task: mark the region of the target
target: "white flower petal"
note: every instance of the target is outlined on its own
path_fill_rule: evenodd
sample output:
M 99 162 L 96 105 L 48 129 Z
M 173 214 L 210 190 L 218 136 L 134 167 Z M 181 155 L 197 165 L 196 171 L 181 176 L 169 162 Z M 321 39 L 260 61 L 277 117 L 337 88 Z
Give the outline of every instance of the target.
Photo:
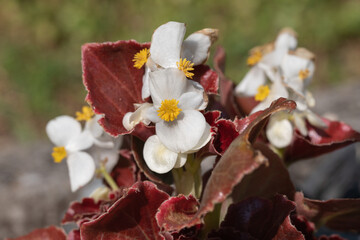
M 180 96 L 179 101 L 178 107 L 183 110 L 197 110 L 203 105 L 204 99 L 203 94 L 196 92 L 186 92 Z
M 206 145 L 210 140 L 212 136 L 210 124 L 206 123 L 206 127 L 204 131 L 203 135 L 200 139 L 196 146 L 194 148 L 187 152 L 187 153 L 191 153 L 196 152 Z
M 86 130 L 83 131 L 83 132 L 70 140 L 66 146 L 65 144 L 65 149 L 70 152 L 76 152 L 82 150 L 84 150 L 90 148 L 94 143 L 94 138 L 90 132 Z
M 53 143 L 57 146 L 66 146 L 69 142 L 72 139 L 81 133 L 81 124 L 72 117 L 68 116 L 59 116 L 54 119 L 49 121 L 46 127 L 46 131 L 48 136 Z
M 149 103 L 145 103 L 141 104 L 138 104 L 136 109 L 135 112 L 129 112 L 124 115 L 123 120 L 123 125 L 128 131 L 132 130 L 135 126 L 141 122 L 142 122 L 147 125 L 150 124 L 150 120 L 147 117 L 147 112 L 153 105 Z
M 321 128 L 326 128 L 327 126 L 325 122 L 317 115 L 310 110 L 308 108 L 305 113 L 306 115 L 307 120 L 309 121 L 311 125 Z
M 104 130 L 103 129 L 98 122 L 98 120 L 100 120 L 102 116 L 101 115 L 97 115 L 91 119 L 87 121 L 86 120 L 85 126 L 85 130 L 87 130 L 91 133 L 94 138 L 98 138 L 99 137 L 103 134 Z
M 177 153 L 184 153 L 194 148 L 198 144 L 200 140 L 203 135 L 206 128 L 206 122 L 204 116 L 200 112 L 193 110 L 185 110 L 180 113 L 177 119 L 171 122 L 167 122 L 163 121 L 156 123 L 156 132 L 161 142 L 169 149 Z
M 145 65 L 145 70 L 142 81 L 143 82 L 142 91 L 142 98 L 143 100 L 150 96 L 149 79 L 149 73 L 151 72 L 150 68 Z
M 270 119 L 269 123 L 266 130 L 266 135 L 268 139 L 272 145 L 278 148 L 283 148 L 289 145 L 290 144 L 293 137 L 293 129 L 292 125 L 289 120 L 285 118 L 283 119 L 272 116 Z
M 179 168 L 184 166 L 187 160 L 187 154 L 183 153 L 180 153 L 179 152 L 178 157 L 174 166 L 174 168 Z
M 158 137 L 159 136 L 154 135 L 150 137 L 149 137 L 145 143 L 143 151 L 144 159 L 148 167 L 153 171 L 160 174 L 168 172 L 173 169 L 178 157 L 178 154 L 167 149 L 160 141 Z
M 168 68 L 166 69 L 160 70 L 150 73 L 150 89 L 151 97 L 153 101 L 155 107 L 158 108 L 161 106 L 161 101 L 166 99 L 170 100 L 171 99 L 178 99 L 185 91 L 188 86 L 187 80 L 183 72 L 175 68 Z
M 235 90 L 236 94 L 246 96 L 252 96 L 256 95 L 258 90 L 259 86 L 264 85 L 266 82 L 266 77 L 264 71 L 258 65 L 254 65 L 248 72 L 239 84 L 236 86 Z
M 146 114 L 147 119 L 148 119 L 152 122 L 156 123 L 161 121 L 161 119 L 158 115 L 157 109 L 154 107 L 150 107 L 152 108 L 149 108 Z
M 177 22 L 169 22 L 162 25 L 155 30 L 153 34 L 151 43 L 150 52 L 151 57 L 154 62 L 161 66 L 165 68 L 172 67 L 176 67 L 176 62 L 178 62 L 180 58 L 180 52 L 186 29 L 185 24 Z
M 285 32 L 280 33 L 277 38 L 275 42 L 275 49 L 284 48 L 288 50 L 293 50 L 296 48 L 297 44 L 297 39 L 293 32 L 292 33 L 287 31 L 283 31 Z
M 300 132 L 303 136 L 307 136 L 308 133 L 305 120 L 303 114 L 295 113 L 293 113 L 294 119 L 294 123 L 296 127 Z
M 195 65 L 199 65 L 203 63 L 207 60 L 209 52 L 209 49 L 211 45 L 211 40 L 210 36 L 199 32 L 197 32 L 188 36 L 184 41 L 182 46 L 181 57 L 181 58 L 185 58 L 190 61 Z
M 90 155 L 84 152 L 73 152 L 68 156 L 67 161 L 67 162 L 69 173 L 71 189 L 73 192 L 77 190 L 86 184 L 93 178 L 95 170 L 95 165 L 94 161 Z

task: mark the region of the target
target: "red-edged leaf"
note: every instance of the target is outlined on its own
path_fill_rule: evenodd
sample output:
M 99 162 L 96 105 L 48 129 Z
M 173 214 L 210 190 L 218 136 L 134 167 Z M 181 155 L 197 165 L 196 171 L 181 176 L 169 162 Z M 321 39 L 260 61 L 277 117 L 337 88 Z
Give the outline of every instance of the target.
M 134 112 L 134 103 L 142 103 L 143 101 L 141 97 L 142 79 L 144 72 L 144 68 L 138 69 L 134 67 L 132 59 L 136 53 L 145 48 L 149 48 L 149 43 L 140 44 L 133 40 L 127 41 L 120 41 L 112 43 L 90 43 L 82 46 L 82 56 L 83 78 L 84 84 L 88 92 L 86 99 L 93 108 L 96 113 L 105 115 L 100 121 L 101 124 L 107 132 L 114 136 L 121 134 L 129 133 L 122 124 L 123 116 L 128 112 Z
M 291 217 L 291 222 L 296 228 L 299 231 L 303 234 L 306 240 L 313 240 L 314 238 L 315 224 L 307 220 L 304 216 L 300 216 L 296 214 L 291 214 L 290 219 Z
M 230 145 L 239 134 L 236 130 L 236 126 L 235 125 L 232 121 L 224 119 L 221 119 L 216 121 L 214 126 L 212 126 L 216 129 L 215 131 L 216 133 L 212 141 L 214 148 L 219 155 L 223 155 Z
M 159 226 L 166 231 L 170 232 L 177 231 L 185 227 L 182 224 L 191 220 L 198 210 L 199 203 L 196 198 L 191 195 L 187 197 L 183 195 L 178 195 L 180 196 L 172 197 L 162 203 L 156 216 L 157 221 Z
M 73 230 L 70 232 L 69 232 L 67 240 L 81 240 L 80 234 L 80 230 L 76 229 L 74 230 Z
M 76 222 L 84 219 L 85 218 L 89 219 L 96 215 L 100 214 L 101 201 L 100 201 L 96 203 L 93 198 L 85 198 L 80 202 L 72 202 L 64 216 L 61 223 L 64 224 L 71 222 Z
M 85 240 L 108 239 L 114 240 L 133 239 L 144 239 L 161 240 L 165 239 L 160 233 L 160 229 L 157 224 L 155 217 L 157 210 L 161 204 L 163 202 L 169 198 L 169 195 L 157 189 L 155 184 L 145 181 L 147 182 L 138 182 L 131 187 L 126 194 L 111 206 L 108 211 L 96 219 L 92 221 L 81 224 L 81 238 Z
M 254 148 L 260 151 L 268 160 L 268 164 L 262 165 L 252 173 L 245 176 L 243 180 L 235 187 L 231 196 L 235 203 L 249 197 L 255 197 L 270 198 L 277 194 L 286 195 L 288 199 L 294 200 L 295 188 L 290 178 L 289 172 L 283 162 L 278 155 L 274 153 L 271 149 L 264 144 L 259 142 L 254 144 Z
M 253 238 L 250 239 L 272 239 L 278 232 L 284 221 L 295 208 L 295 204 L 280 195 L 278 195 L 269 200 L 258 198 L 250 198 L 235 204 L 230 205 L 224 220 L 220 226 L 220 230 L 230 232 L 247 234 Z M 219 239 L 223 239 L 221 232 L 215 231 L 209 234 L 209 239 L 219 236 Z
M 314 200 L 308 199 L 304 197 L 302 193 L 295 193 L 295 199 L 297 206 L 297 214 L 305 216 L 309 220 L 319 225 L 324 225 L 332 229 L 342 231 L 353 231 L 360 232 L 360 199 L 334 199 L 326 201 Z
M 348 125 L 342 122 L 332 121 L 322 118 L 328 127 L 325 129 L 320 129 L 315 127 L 308 124 L 308 137 L 303 137 L 300 133 L 295 133 L 295 139 L 291 145 L 287 148 L 285 156 L 285 160 L 288 162 L 293 162 L 297 160 L 306 158 L 315 157 L 325 153 L 327 153 L 346 146 L 355 142 L 360 142 L 360 133 L 355 131 Z
M 284 221 L 280 226 L 277 233 L 276 234 L 272 239 L 273 240 L 289 240 L 287 239 L 296 240 L 305 240 L 305 238 L 303 234 L 295 228 L 295 226 L 291 224 L 290 218 L 291 217 L 287 216 Z
M 53 226 L 51 226 L 47 228 L 37 229 L 28 234 L 24 236 L 12 239 L 7 239 L 10 240 L 66 240 L 66 235 L 63 229 Z
M 215 71 L 211 70 L 209 66 L 205 65 L 199 65 L 194 67 L 194 79 L 192 80 L 199 82 L 203 87 L 206 93 L 211 94 L 217 94 L 218 92 L 219 79 L 218 75 Z

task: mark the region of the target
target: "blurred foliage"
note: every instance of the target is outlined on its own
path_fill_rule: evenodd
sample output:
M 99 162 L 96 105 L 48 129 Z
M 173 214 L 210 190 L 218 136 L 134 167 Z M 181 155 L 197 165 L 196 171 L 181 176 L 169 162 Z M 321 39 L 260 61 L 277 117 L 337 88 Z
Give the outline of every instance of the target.
M 10 0 L 0 0 L 0 135 L 14 135 L 21 139 L 27 139 L 43 133 L 46 122 L 51 118 L 61 114 L 72 114 L 84 104 L 85 91 L 81 79 L 80 46 L 87 42 L 115 41 L 122 39 L 135 39 L 140 42 L 150 41 L 153 30 L 160 25 L 170 20 L 188 23 L 188 33 L 207 27 L 218 28 L 220 32 L 220 38 L 217 43 L 223 45 L 227 52 L 227 74 L 235 81 L 239 82 L 247 70 L 245 62 L 248 50 L 253 47 L 273 40 L 280 29 L 286 26 L 294 28 L 299 33 L 299 44 L 315 52 L 318 57 L 318 69 L 314 80 L 317 84 L 332 83 L 359 76 L 360 28 L 360 0 L 301 0 L 297 1 L 275 0 L 271 1 L 261 0 L 210 0 L 206 1 L 184 0 L 154 0 L 150 1 L 130 0 L 104 0 L 100 1 L 90 0 Z

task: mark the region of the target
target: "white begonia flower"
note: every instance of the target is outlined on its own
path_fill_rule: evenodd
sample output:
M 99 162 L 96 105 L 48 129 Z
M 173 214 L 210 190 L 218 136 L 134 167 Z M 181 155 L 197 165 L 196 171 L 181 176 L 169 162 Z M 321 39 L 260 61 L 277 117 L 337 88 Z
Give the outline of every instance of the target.
M 184 74 L 179 70 L 175 68 L 168 68 L 150 73 L 150 89 L 153 106 L 147 111 L 147 118 L 155 123 L 156 134 L 148 139 L 145 144 L 144 151 L 144 157 L 147 164 L 152 171 L 159 173 L 164 173 L 169 171 L 173 168 L 180 167 L 184 165 L 186 161 L 186 155 L 197 151 L 202 147 L 207 144 L 211 137 L 210 126 L 206 123 L 205 118 L 198 110 L 204 110 L 207 104 L 204 100 L 204 92 L 199 89 L 200 85 L 194 85 L 194 82 L 187 80 Z
M 276 113 L 271 116 L 268 124 L 266 130 L 266 135 L 270 143 L 274 146 L 278 148 L 282 148 L 287 147 L 291 143 L 293 136 L 293 128 L 292 124 L 289 120 L 289 114 L 288 114 L 284 112 L 278 112 L 280 113 Z
M 314 54 L 307 50 L 303 48 L 297 48 L 294 52 L 290 52 L 285 55 L 281 63 L 280 67 L 283 77 L 285 85 L 286 83 L 290 87 L 295 91 L 301 94 L 306 95 L 306 88 L 309 84 L 313 76 L 315 69 L 314 58 L 315 60 Z
M 93 138 L 89 131 L 81 131 L 81 124 L 73 118 L 69 116 L 60 116 L 48 122 L 46 129 L 47 134 L 50 139 L 57 147 L 54 147 L 52 155 L 55 162 L 60 162 L 65 158 L 67 158 L 67 164 L 69 173 L 71 189 L 73 192 L 88 183 L 93 177 L 95 170 L 95 164 L 93 158 L 88 153 L 81 151 L 90 148 L 93 144 Z
M 288 51 L 296 48 L 297 43 L 296 34 L 293 30 L 289 29 L 285 29 L 279 33 L 279 34 L 273 45 L 269 44 L 259 47 L 254 48 L 250 52 L 250 56 L 247 60 L 248 65 L 252 67 L 251 68 L 239 84 L 236 86 L 235 91 L 236 94 L 242 96 L 252 96 L 256 95 L 259 87 L 266 84 L 268 78 L 272 81 L 274 81 L 275 76 L 277 69 L 280 65 L 284 56 Z
M 134 62 L 135 62 L 134 66 L 140 68 L 145 64 L 145 72 L 143 78 L 142 98 L 144 99 L 150 96 L 149 79 L 149 73 L 163 68 L 180 68 L 188 78 L 192 78 L 193 74 L 189 71 L 192 71 L 194 66 L 202 64 L 207 60 L 209 53 L 209 49 L 212 44 L 217 38 L 218 31 L 215 29 L 204 29 L 189 35 L 184 41 L 184 36 L 186 31 L 186 27 L 184 23 L 174 22 L 171 21 L 158 27 L 153 33 L 150 50 L 142 53 L 142 57 L 139 55 L 135 55 Z M 135 58 L 140 59 L 137 62 Z

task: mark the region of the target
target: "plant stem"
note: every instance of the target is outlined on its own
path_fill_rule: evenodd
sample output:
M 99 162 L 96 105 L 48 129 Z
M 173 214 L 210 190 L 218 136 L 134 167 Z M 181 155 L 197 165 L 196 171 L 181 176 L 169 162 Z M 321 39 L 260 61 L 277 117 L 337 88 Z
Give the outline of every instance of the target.
M 100 172 L 107 183 L 108 183 L 112 190 L 119 190 L 119 188 L 114 180 L 109 174 L 106 170 L 105 166 L 102 163 L 100 167 L 98 170 L 99 174 Z

